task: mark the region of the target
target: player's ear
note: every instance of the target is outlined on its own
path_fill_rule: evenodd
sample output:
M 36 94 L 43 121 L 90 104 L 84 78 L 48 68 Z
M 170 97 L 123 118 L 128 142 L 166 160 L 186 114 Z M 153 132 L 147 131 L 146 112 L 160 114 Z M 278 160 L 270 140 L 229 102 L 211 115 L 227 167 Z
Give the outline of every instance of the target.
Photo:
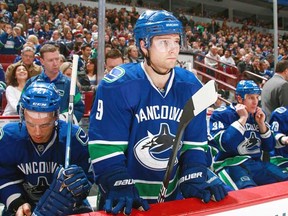
M 143 39 L 142 41 L 141 39 L 140 44 L 140 50 L 144 53 L 145 57 L 148 51 L 146 47 L 146 45 Z
M 243 100 L 241 96 L 240 95 L 236 95 L 236 99 L 238 103 L 242 104 L 243 102 Z

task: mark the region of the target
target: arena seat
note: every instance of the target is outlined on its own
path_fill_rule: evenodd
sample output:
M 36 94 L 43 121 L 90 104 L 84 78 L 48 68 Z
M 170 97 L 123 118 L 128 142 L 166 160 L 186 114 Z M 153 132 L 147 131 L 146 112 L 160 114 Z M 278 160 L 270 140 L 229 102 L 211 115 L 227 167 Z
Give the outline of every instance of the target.
M 84 114 L 90 114 L 90 109 L 91 111 L 93 101 L 94 93 L 93 91 L 85 91 L 87 92 L 82 92 L 82 96 L 84 100 L 85 107 Z
M 0 94 L 2 94 L 1 97 L 1 107 L 0 114 L 2 115 L 4 111 L 7 104 L 7 100 L 5 91 Z
M 1 64 L 5 73 L 8 67 L 9 66 L 13 63 L 3 63 Z
M 6 63 L 13 63 L 17 55 L 12 54 L 14 55 L 8 54 L 0 54 L 0 62 L 1 64 Z

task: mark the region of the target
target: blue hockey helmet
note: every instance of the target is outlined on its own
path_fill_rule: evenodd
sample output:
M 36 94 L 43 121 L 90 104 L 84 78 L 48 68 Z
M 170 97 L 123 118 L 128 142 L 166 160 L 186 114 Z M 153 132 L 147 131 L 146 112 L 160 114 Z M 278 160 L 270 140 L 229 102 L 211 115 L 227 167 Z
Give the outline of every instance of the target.
M 181 44 L 179 45 L 183 46 L 184 44 L 184 36 L 182 23 L 174 16 L 170 13 L 164 10 L 152 11 L 154 10 L 147 10 L 141 14 L 136 23 L 134 30 L 134 34 L 136 41 L 136 46 L 140 47 L 140 40 L 144 40 L 145 42 L 146 48 L 149 48 L 151 44 L 150 45 L 152 37 L 159 35 L 174 34 L 179 34 L 181 39 Z
M 41 82 L 35 81 L 36 82 L 32 82 L 22 94 L 20 99 L 20 103 L 19 103 L 21 108 L 37 112 L 51 112 L 58 111 L 60 107 L 60 97 L 57 91 L 56 86 L 52 83 Z
M 246 94 L 256 94 L 260 95 L 261 94 L 261 90 L 259 86 L 252 80 L 242 80 L 238 82 L 236 89 L 236 95 L 242 96 L 240 97 L 243 99 L 244 99 Z

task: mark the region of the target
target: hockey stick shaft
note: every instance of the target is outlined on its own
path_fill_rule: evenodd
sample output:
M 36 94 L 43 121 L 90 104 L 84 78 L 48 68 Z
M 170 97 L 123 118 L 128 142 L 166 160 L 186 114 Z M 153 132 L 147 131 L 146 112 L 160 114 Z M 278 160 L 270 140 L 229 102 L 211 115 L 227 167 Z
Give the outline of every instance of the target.
M 218 95 L 215 88 L 215 81 L 211 80 L 205 85 L 188 100 L 183 109 L 176 135 L 173 145 L 172 151 L 168 162 L 167 167 L 162 184 L 162 186 L 158 198 L 158 202 L 160 203 L 165 201 L 166 196 L 170 178 L 174 165 L 177 155 L 181 140 L 184 132 L 187 126 L 193 118 L 203 111 L 217 100 Z
M 78 62 L 79 56 L 77 55 L 73 55 L 72 75 L 71 77 L 70 88 L 69 100 L 68 111 L 68 121 L 67 132 L 66 143 L 65 162 L 65 166 L 63 167 L 67 168 L 69 166 L 70 162 L 70 158 L 71 140 L 71 136 L 73 119 L 74 111 L 74 99 L 76 88 L 77 76 Z

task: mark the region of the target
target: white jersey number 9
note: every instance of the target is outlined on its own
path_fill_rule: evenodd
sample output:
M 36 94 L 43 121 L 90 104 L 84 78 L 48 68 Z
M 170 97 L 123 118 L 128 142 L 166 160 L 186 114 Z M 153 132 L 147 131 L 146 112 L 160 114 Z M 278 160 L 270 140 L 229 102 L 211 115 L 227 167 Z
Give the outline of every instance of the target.
M 102 100 L 98 100 L 97 108 L 97 112 L 95 116 L 95 117 L 97 120 L 101 120 L 103 116 L 103 101 Z

